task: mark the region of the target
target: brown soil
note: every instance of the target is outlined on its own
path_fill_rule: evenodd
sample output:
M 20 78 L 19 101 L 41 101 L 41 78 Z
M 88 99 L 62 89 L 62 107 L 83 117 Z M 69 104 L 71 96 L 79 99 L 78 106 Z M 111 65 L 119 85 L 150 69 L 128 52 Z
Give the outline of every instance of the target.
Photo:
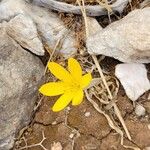
M 113 130 L 109 126 L 107 121 L 105 117 L 97 112 L 89 102 L 85 99 L 83 103 L 76 107 L 69 107 L 65 110 L 58 113 L 54 113 L 50 109 L 54 103 L 58 98 L 49 98 L 45 97 L 42 101 L 38 111 L 37 111 L 33 120 L 30 126 L 24 133 L 22 137 L 16 143 L 16 147 L 14 150 L 19 148 L 25 146 L 25 139 L 28 145 L 36 144 L 40 142 L 42 138 L 42 132 L 44 132 L 46 138 L 43 144 L 48 150 L 52 150 L 53 144 L 59 142 L 63 148 L 63 150 L 125 150 L 130 148 L 124 148 L 120 143 L 120 136 Z M 131 135 L 133 141 L 129 141 L 125 134 L 124 139 L 124 143 L 125 145 L 137 147 L 141 149 L 149 150 L 150 146 L 150 100 L 147 101 L 148 93 L 142 96 L 138 101 L 140 103 L 146 108 L 146 115 L 142 117 L 138 118 L 135 114 L 133 105 L 131 101 L 129 100 L 121 87 L 118 93 L 117 104 L 119 108 Z M 28 148 L 28 150 L 43 150 L 43 148 L 39 146 Z M 107 70 L 111 70 L 112 67 L 107 67 L 107 58 L 103 67 L 107 68 Z M 114 65 L 116 62 L 114 60 Z M 121 127 L 119 123 L 117 124 Z M 113 115 L 113 112 L 110 113 Z
M 23 132 L 17 141 L 14 147 L 14 150 L 18 150 L 27 145 L 29 146 L 34 145 L 34 146 L 25 149 L 32 150 L 44 150 L 41 146 L 35 144 L 40 142 L 42 139 L 42 134 L 43 132 L 46 139 L 42 143 L 46 150 L 61 150 L 61 146 L 65 150 L 122 150 L 129 149 L 122 146 L 120 142 L 120 136 L 114 130 L 110 128 L 106 119 L 102 114 L 98 113 L 87 99 L 84 100 L 80 106 L 74 107 L 68 107 L 67 109 L 57 113 L 52 112 L 50 108 L 51 108 L 54 103 L 58 97 L 52 98 L 43 97 L 42 101 L 40 106 L 36 112 L 34 117 L 29 127 Z M 138 103 L 142 104 L 145 108 L 146 112 L 145 116 L 139 117 L 135 115 L 133 104 L 127 97 L 122 87 L 120 87 L 117 98 L 116 102 L 118 107 L 130 133 L 133 141 L 129 141 L 125 133 L 124 134 L 124 145 L 132 146 L 137 147 L 133 150 L 139 150 L 137 148 L 143 150 L 150 150 L 150 100 L 148 92 L 138 99 Z M 77 38 L 79 53 L 84 46 L 84 39 L 83 35 L 85 33 L 79 29 L 84 29 L 82 25 L 82 19 L 77 16 L 66 14 L 61 14 L 60 12 L 60 16 L 65 23 L 66 20 L 66 26 L 74 30 Z M 102 69 L 110 75 L 114 77 L 114 69 L 116 64 L 119 62 L 110 58 L 105 58 L 101 63 Z M 123 128 L 117 119 L 112 108 L 106 112 L 115 119 L 114 121 L 121 129 L 123 132 Z M 101 17 L 96 19 L 104 26 L 108 25 L 108 18 Z M 132 6 L 138 5 L 140 1 L 134 0 Z M 128 13 L 130 10 L 129 5 L 124 13 Z M 72 21 L 73 26 L 67 22 L 74 18 Z M 150 78 L 150 70 L 147 76 Z M 148 70 L 150 69 L 150 66 L 147 66 Z M 114 17 L 114 22 L 116 19 Z M 68 20 L 65 18 L 69 18 Z

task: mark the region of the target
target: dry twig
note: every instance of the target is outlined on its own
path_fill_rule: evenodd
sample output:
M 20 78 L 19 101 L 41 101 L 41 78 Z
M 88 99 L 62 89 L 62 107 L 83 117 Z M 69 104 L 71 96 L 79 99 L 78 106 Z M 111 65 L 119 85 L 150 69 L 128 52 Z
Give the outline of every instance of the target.
M 113 97 L 109 88 L 105 79 L 105 77 L 100 66 L 96 57 L 96 56 L 93 55 L 92 57 L 97 67 L 101 77 L 106 88 L 110 99 L 112 102 L 113 98 Z M 131 137 L 129 132 L 126 126 L 123 118 L 122 117 L 119 109 L 115 102 L 113 102 L 113 107 L 116 115 L 120 121 L 126 133 L 129 140 L 131 140 Z
M 82 12 L 80 8 L 80 6 L 76 6 L 71 4 L 69 4 L 55 0 L 33 0 L 33 2 L 37 5 L 43 6 L 52 10 L 55 10 L 60 12 L 64 12 L 76 14 L 82 14 Z M 87 13 L 87 16 L 96 16 L 107 15 L 107 12 L 105 6 L 96 5 L 94 6 L 87 5 L 86 7 L 85 5 L 85 9 Z M 121 13 L 126 5 L 127 5 L 128 1 L 129 0 L 118 0 L 111 5 L 108 6 L 114 11 L 119 11 L 117 12 Z
M 124 129 L 129 140 L 131 140 L 131 137 L 129 132 L 125 124 L 124 120 L 121 115 L 120 111 L 118 107 L 113 99 L 113 97 L 110 90 L 105 78 L 105 77 L 99 64 L 96 56 L 94 55 L 92 55 L 92 57 L 97 68 L 99 72 L 100 76 L 101 77 L 104 84 L 107 90 L 109 97 L 109 98 L 112 102 L 112 105 L 114 109 L 115 113 L 122 125 Z M 88 25 L 86 14 L 86 12 L 84 4 L 84 0 L 82 0 L 82 5 L 83 3 L 82 7 L 81 4 L 79 0 L 77 0 L 78 3 L 81 8 L 81 12 L 82 11 L 85 23 L 86 33 L 86 37 L 88 37 L 89 36 Z M 123 134 L 122 136 L 121 132 L 117 132 L 120 133 L 122 139 Z M 121 143 L 123 146 L 123 142 L 121 139 Z M 117 131 L 116 128 L 115 130 Z M 113 127 L 112 125 L 111 127 Z M 106 118 L 106 115 L 105 116 Z
M 108 115 L 103 111 L 101 110 L 96 102 L 91 99 L 86 89 L 85 92 L 87 99 L 99 113 L 104 115 L 106 118 L 110 127 L 115 130 L 119 135 L 120 133 L 121 139 L 121 145 L 123 145 L 123 132 L 116 126 L 115 125 L 109 116 L 110 115 Z
M 47 70 L 48 64 L 51 60 L 56 50 L 56 49 L 60 42 L 60 39 L 58 39 L 52 52 L 50 55 L 49 59 L 46 66 L 44 71 L 44 75 L 45 75 Z

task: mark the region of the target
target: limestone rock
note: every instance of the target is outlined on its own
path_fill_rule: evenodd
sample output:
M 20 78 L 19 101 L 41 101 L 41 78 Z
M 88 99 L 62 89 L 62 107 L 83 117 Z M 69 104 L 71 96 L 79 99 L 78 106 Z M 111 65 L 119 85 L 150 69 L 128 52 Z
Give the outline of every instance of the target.
M 11 38 L 5 33 L 5 31 L 0 28 L 0 150 L 9 150 L 13 145 L 15 136 L 21 128 L 28 124 L 30 120 L 33 110 L 34 105 L 38 95 L 38 93 L 37 89 L 42 77 L 42 75 L 44 71 L 44 67 L 40 60 L 35 56 L 24 50 Z
M 132 101 L 136 101 L 142 94 L 150 89 L 150 83 L 147 77 L 147 71 L 144 65 L 142 64 L 138 64 L 134 63 L 132 64 L 128 63 L 130 64 L 120 64 L 116 66 L 115 73 L 116 77 L 119 79 L 121 83 L 124 88 L 127 95 Z
M 76 53 L 77 51 L 75 38 L 72 32 L 68 29 L 65 26 L 61 20 L 56 14 L 51 12 L 52 11 L 48 11 L 48 9 L 33 5 L 32 3 L 27 2 L 24 0 L 16 0 L 14 4 L 14 0 L 3 0 L 0 4 L 0 22 L 8 22 L 8 24 L 6 30 L 8 30 L 9 35 L 10 35 L 22 46 L 26 48 L 32 52 L 36 54 L 41 55 L 43 54 L 43 50 L 42 45 L 40 41 L 41 38 L 44 46 L 48 46 L 49 50 L 53 50 L 57 42 L 59 43 L 55 52 L 62 54 L 66 58 L 70 57 Z
M 75 47 L 76 43 L 75 38 L 72 32 L 64 26 L 64 23 L 59 19 L 57 15 L 43 8 L 36 6 L 31 6 L 27 8 L 28 12 L 27 12 L 36 24 L 37 26 L 37 30 L 39 31 L 40 35 L 43 40 L 45 44 L 47 44 L 50 49 L 53 50 L 57 42 L 58 43 L 59 43 L 57 47 L 55 52 L 57 52 L 61 54 L 65 57 L 67 58 L 72 56 L 73 55 L 77 52 L 76 45 Z
M 45 52 L 41 41 L 38 36 L 38 34 L 36 26 L 32 20 L 31 18 L 26 15 L 21 14 L 19 15 L 18 15 L 9 21 L 9 22 L 6 27 L 7 33 L 23 47 L 38 55 L 44 55 L 44 51 Z
M 88 37 L 86 42 L 87 48 L 89 53 L 99 55 L 97 54 L 101 54 L 107 56 L 113 57 L 123 62 L 132 62 L 149 63 L 150 61 L 150 11 L 150 7 L 142 9 L 136 10 L 135 10 L 130 13 L 125 17 L 122 19 L 111 24 L 105 28 L 106 29 L 101 30 L 93 35 Z
M 23 9 L 25 5 L 23 4 L 25 4 L 23 0 L 16 0 L 14 5 L 14 1 L 12 0 L 1 0 L 0 3 L 0 15 L 1 13 L 0 18 L 0 22 L 5 21 L 3 20 L 7 21 L 11 20 L 9 19 L 19 14 L 23 14 L 24 13 Z
M 91 17 L 87 17 L 88 30 L 89 34 L 88 32 L 89 36 L 91 36 L 102 30 L 104 28 L 101 27 L 96 19 Z
M 146 109 L 141 105 L 137 104 L 135 108 L 135 114 L 139 117 L 144 116 L 146 112 Z

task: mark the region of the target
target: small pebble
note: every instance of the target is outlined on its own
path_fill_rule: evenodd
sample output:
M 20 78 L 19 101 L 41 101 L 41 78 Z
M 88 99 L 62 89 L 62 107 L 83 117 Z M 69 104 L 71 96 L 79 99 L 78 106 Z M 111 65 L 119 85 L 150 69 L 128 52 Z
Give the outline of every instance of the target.
M 53 124 L 51 125 L 56 125 L 58 123 L 55 121 L 51 123 Z
M 86 112 L 85 115 L 87 117 L 88 117 L 92 114 L 90 112 Z
M 66 109 L 69 111 L 72 109 L 68 106 Z
M 74 134 L 72 133 L 68 136 L 72 139 L 74 136 Z
M 115 73 L 116 76 L 120 81 L 128 97 L 133 101 L 135 101 L 142 95 L 147 91 L 150 89 L 150 81 L 148 79 L 147 74 L 147 70 L 145 66 L 146 65 L 135 63 L 122 63 L 124 64 L 119 64 L 116 66 Z
M 138 117 L 146 115 L 145 114 L 145 108 L 141 105 L 136 105 L 135 109 L 135 113 Z
M 63 149 L 61 143 L 59 142 L 55 143 L 54 142 L 51 148 L 51 150 L 62 150 Z

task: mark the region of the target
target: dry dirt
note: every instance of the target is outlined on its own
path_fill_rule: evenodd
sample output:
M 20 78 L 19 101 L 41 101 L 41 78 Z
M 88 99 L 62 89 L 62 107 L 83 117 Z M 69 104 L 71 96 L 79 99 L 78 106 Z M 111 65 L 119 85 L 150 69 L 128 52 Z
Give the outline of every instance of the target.
M 44 132 L 46 138 L 43 144 L 48 150 L 52 150 L 53 144 L 59 142 L 63 148 L 63 150 L 125 150 L 130 148 L 124 148 L 120 143 L 120 136 L 113 130 L 109 126 L 107 121 L 105 117 L 97 112 L 89 102 L 85 98 L 82 104 L 76 107 L 70 107 L 65 110 L 58 113 L 54 113 L 50 109 L 54 103 L 57 99 L 57 97 L 51 98 L 46 97 L 42 99 L 41 105 L 35 114 L 32 122 L 28 128 L 24 133 L 20 139 L 20 140 L 16 142 L 16 147 L 14 150 L 19 148 L 25 146 L 25 139 L 28 146 L 29 145 L 36 144 L 42 140 L 42 132 Z M 124 138 L 124 144 L 127 145 L 137 147 L 141 149 L 150 150 L 150 100 L 148 100 L 149 92 L 145 93 L 140 99 L 139 97 L 138 103 L 142 104 L 146 108 L 146 112 L 145 116 L 141 117 L 137 117 L 135 114 L 133 104 L 127 97 L 122 87 L 121 86 L 118 95 L 117 100 L 117 104 L 119 108 L 131 135 L 133 141 L 129 141 L 125 135 Z M 105 70 L 110 71 L 113 75 L 114 66 L 118 62 L 110 58 L 106 58 L 102 63 Z M 28 148 L 28 150 L 43 150 L 43 148 L 39 146 Z M 111 62 L 111 66 L 107 64 Z M 113 112 L 109 113 L 113 115 Z M 150 74 L 148 73 L 148 74 L 150 78 Z M 118 124 L 120 127 L 122 125 Z M 147 67 L 150 68 L 150 66 Z
M 57 97 L 50 98 L 44 97 L 41 102 L 39 107 L 36 112 L 30 125 L 24 130 L 20 132 L 20 136 L 15 145 L 13 150 L 20 150 L 26 145 L 31 146 L 31 148 L 27 148 L 27 150 L 44 150 L 41 146 L 33 144 L 39 143 L 42 139 L 42 134 L 43 132 L 46 139 L 42 143 L 46 150 L 61 150 L 61 145 L 64 150 L 125 150 L 130 148 L 124 148 L 120 143 L 120 137 L 115 131 L 110 128 L 106 119 L 103 115 L 98 113 L 88 101 L 86 97 L 80 106 L 74 107 L 68 107 L 67 109 L 57 113 L 52 112 L 50 108 L 51 108 L 54 103 L 57 99 Z M 124 144 L 130 146 L 136 147 L 134 150 L 138 150 L 137 148 L 144 150 L 150 150 L 150 103 L 149 92 L 148 92 L 139 98 L 138 102 L 146 108 L 146 112 L 145 116 L 139 117 L 136 116 L 134 110 L 134 105 L 127 97 L 122 87 L 120 87 L 117 98 L 116 102 L 122 115 L 126 125 L 132 137 L 132 141 L 129 141 L 126 135 L 124 133 Z M 69 25 L 69 28 L 73 27 L 72 28 L 75 32 L 79 44 L 77 48 L 82 49 L 84 46 L 83 34 L 80 29 L 82 28 L 81 25 L 82 19 L 79 19 L 77 15 L 73 21 L 75 26 Z M 118 61 L 110 58 L 105 58 L 101 63 L 102 68 L 105 72 L 109 72 L 110 76 L 114 76 L 114 68 Z M 111 116 L 112 115 L 115 121 L 122 131 L 124 130 L 121 125 L 115 116 L 114 111 L 111 109 L 106 112 Z M 97 19 L 100 24 L 104 27 L 108 25 L 108 17 L 101 17 Z M 72 18 L 72 15 L 68 15 L 60 14 L 60 16 L 64 21 L 68 22 L 65 18 Z M 131 9 L 129 4 L 127 8 L 124 12 L 125 16 Z M 134 5 L 131 6 L 135 6 L 141 1 L 133 0 Z M 149 69 L 148 76 L 150 80 L 150 65 L 146 67 Z M 56 142 L 58 145 L 58 149 L 53 147 Z M 116 20 L 115 16 L 112 16 L 112 21 Z

